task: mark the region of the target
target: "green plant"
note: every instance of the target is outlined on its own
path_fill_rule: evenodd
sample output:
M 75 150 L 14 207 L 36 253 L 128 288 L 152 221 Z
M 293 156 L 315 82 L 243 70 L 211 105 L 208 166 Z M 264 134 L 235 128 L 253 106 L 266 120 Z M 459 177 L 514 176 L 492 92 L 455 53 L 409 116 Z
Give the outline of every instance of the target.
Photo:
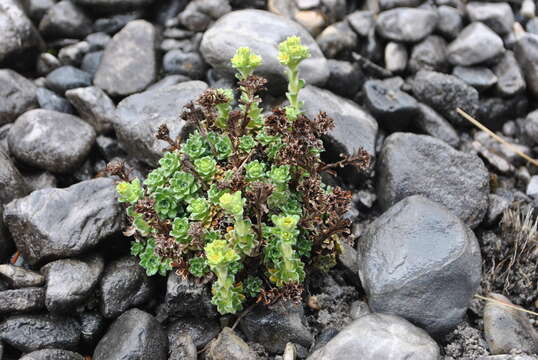
M 133 236 L 132 253 L 140 258 L 149 275 L 164 274 L 173 267 L 180 276 L 202 278 L 212 282 L 213 303 L 221 314 L 234 313 L 241 310 L 247 298 L 256 298 L 267 303 L 279 298 L 299 298 L 306 275 L 316 269 L 327 270 L 335 261 L 339 241 L 347 237 L 350 223 L 344 217 L 350 203 L 350 193 L 337 187 L 331 188 L 322 184 L 320 173 L 349 164 L 365 168 L 369 158 L 365 151 L 334 164 L 324 164 L 319 157 L 324 148 L 320 137 L 332 128 L 334 122 L 323 112 L 311 121 L 302 112 L 302 105 L 297 96 L 304 83 L 299 78 L 299 63 L 310 55 L 297 37 L 292 37 L 280 44 L 279 60 L 286 68 L 289 81 L 287 96 L 289 104 L 285 109 L 276 108 L 267 117 L 262 115 L 261 99 L 258 94 L 265 89 L 266 80 L 253 74 L 263 60 L 247 48 L 240 48 L 230 62 L 237 71 L 239 93 L 238 106 L 234 106 L 234 93 L 227 89 L 209 89 L 196 101 L 186 106 L 182 118 L 196 128 L 184 142 L 170 138 L 168 129 L 162 125 L 156 137 L 169 143 L 170 147 L 159 162 L 159 167 L 152 171 L 142 184 L 137 178 L 131 181 L 121 165 L 109 165 L 110 172 L 124 179 L 117 186 L 120 202 L 125 203 L 131 227 L 127 233 Z

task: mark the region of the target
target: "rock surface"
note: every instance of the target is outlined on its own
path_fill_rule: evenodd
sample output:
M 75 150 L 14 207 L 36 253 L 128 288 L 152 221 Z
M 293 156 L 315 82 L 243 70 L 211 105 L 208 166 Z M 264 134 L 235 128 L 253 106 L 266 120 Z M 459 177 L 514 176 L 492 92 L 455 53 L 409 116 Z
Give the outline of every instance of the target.
M 61 37 L 82 39 L 92 31 L 92 22 L 81 9 L 75 4 L 66 0 L 64 0 L 59 2 L 49 9 L 39 24 L 39 29 L 42 34 L 48 37 L 63 38 Z
M 209 348 L 209 359 L 214 360 L 254 360 L 258 359 L 257 355 L 251 350 L 246 342 L 236 335 L 232 329 L 228 327 L 225 327 L 217 338 L 211 344 Z
M 402 7 L 381 12 L 377 18 L 376 31 L 384 38 L 395 41 L 408 42 L 416 42 L 420 41 L 432 33 L 437 23 L 438 19 L 436 12 L 428 9 L 412 8 Z
M 514 54 L 524 74 L 526 82 L 528 88 L 535 98 L 538 98 L 538 35 L 526 35 L 517 41 L 514 47 Z
M 502 38 L 485 25 L 479 22 L 475 22 L 467 26 L 447 48 L 447 54 L 449 62 L 454 65 L 469 66 L 491 61 L 497 58 L 503 54 L 504 48 Z
M 112 129 L 112 124 L 114 120 L 115 106 L 111 99 L 99 88 L 91 86 L 92 87 L 79 88 L 68 90 L 65 94 L 68 99 L 77 110 L 81 118 L 93 126 L 93 127 L 98 134 L 109 133 Z
M 5 314 L 14 314 L 26 312 L 33 312 L 43 310 L 45 303 L 45 292 L 43 288 L 29 287 L 28 288 L 0 291 L 0 313 Z
M 52 349 L 43 349 L 45 350 L 40 350 L 29 353 L 20 358 L 20 360 L 84 360 L 83 356 L 77 353 L 70 351 L 66 350 Z
M 0 82 L 2 85 L 0 88 L 0 126 L 14 121 L 21 114 L 30 109 L 37 107 L 36 92 L 37 88 L 32 82 L 16 72 L 8 69 L 2 69 L 0 72 Z
M 481 262 L 480 249 L 474 233 L 459 219 L 446 208 L 421 196 L 411 196 L 397 203 L 368 226 L 358 245 L 359 274 L 371 309 L 375 312 L 388 312 L 401 316 L 423 328 L 433 335 L 444 334 L 456 327 L 463 319 L 472 298 L 480 283 L 481 273 Z
M 29 193 L 30 189 L 19 171 L 15 166 L 6 152 L 0 147 L 0 206 L 8 203 L 14 199 L 22 197 Z
M 0 264 L 0 278 L 9 284 L 13 288 L 34 287 L 38 287 L 44 284 L 45 280 L 44 276 L 36 272 L 26 269 L 22 267 L 9 264 Z

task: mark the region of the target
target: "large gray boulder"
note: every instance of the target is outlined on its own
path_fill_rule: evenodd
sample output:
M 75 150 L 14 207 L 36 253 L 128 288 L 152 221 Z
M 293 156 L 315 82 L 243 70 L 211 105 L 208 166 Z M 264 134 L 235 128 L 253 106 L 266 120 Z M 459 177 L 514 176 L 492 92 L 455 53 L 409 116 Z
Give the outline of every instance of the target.
M 203 56 L 208 63 L 222 75 L 232 77 L 235 72 L 231 65 L 230 60 L 238 48 L 246 46 L 262 57 L 263 63 L 255 72 L 269 80 L 268 88 L 280 91 L 285 89 L 286 82 L 285 69 L 278 60 L 278 44 L 290 36 L 299 36 L 303 44 L 309 47 L 312 56 L 301 63 L 300 68 L 301 77 L 306 83 L 321 86 L 326 82 L 329 76 L 329 69 L 325 58 L 319 47 L 308 31 L 296 23 L 284 17 L 279 16 L 266 11 L 249 9 L 231 12 L 225 15 L 204 33 L 200 49 Z
M 460 323 L 480 283 L 481 271 L 480 247 L 472 230 L 446 208 L 421 196 L 411 196 L 394 205 L 368 226 L 366 232 L 362 235 L 358 245 L 359 276 L 367 295 L 370 308 L 377 312 L 389 312 L 403 317 L 436 336 L 450 331 Z

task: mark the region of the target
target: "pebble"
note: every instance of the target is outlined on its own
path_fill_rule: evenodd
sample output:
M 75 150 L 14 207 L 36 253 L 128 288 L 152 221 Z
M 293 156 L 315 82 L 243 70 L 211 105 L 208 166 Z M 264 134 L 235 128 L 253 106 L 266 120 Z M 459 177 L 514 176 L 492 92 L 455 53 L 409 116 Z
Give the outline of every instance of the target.
M 330 91 L 338 95 L 349 98 L 353 98 L 362 86 L 365 80 L 365 76 L 357 64 L 353 64 L 349 62 L 340 60 L 328 59 L 328 64 L 330 72 L 330 76 L 325 86 Z
M 63 64 L 75 66 L 79 66 L 81 63 L 86 53 L 90 52 L 90 45 L 85 41 L 81 41 L 74 44 L 64 47 L 59 51 L 58 56 L 59 59 Z
M 44 276 L 38 273 L 28 269 L 10 264 L 0 264 L 0 278 L 4 281 L 11 287 L 15 289 L 21 288 L 32 287 L 38 287 L 42 286 L 45 282 Z
M 92 76 L 88 73 L 72 66 L 68 65 L 57 68 L 49 73 L 46 78 L 46 86 L 50 89 L 62 95 L 68 90 L 81 87 L 86 87 L 91 85 L 92 80 Z
M 35 287 L 28 287 L 26 288 L 0 291 L 0 313 L 9 315 L 28 312 L 36 312 L 44 309 L 45 303 L 45 291 L 43 288 Z
M 521 93 L 525 90 L 526 86 L 525 79 L 516 59 L 512 51 L 506 51 L 506 52 L 499 62 L 497 63 L 493 69 L 498 79 L 496 89 L 499 94 L 504 97 L 512 97 Z
M 451 40 L 457 37 L 463 27 L 463 19 L 461 14 L 459 10 L 450 6 L 442 5 L 437 8 L 438 18 L 439 18 L 436 29 L 438 32 L 446 38 Z
M 494 61 L 500 57 L 504 52 L 503 40 L 487 26 L 479 22 L 474 22 L 463 29 L 455 40 L 448 45 L 447 52 L 448 61 L 454 65 L 468 66 L 480 64 L 481 63 Z
M 407 65 L 408 55 L 407 49 L 404 44 L 393 42 L 389 42 L 385 48 L 385 68 L 389 71 L 395 73 L 402 72 L 406 69 Z
M 514 23 L 514 15 L 511 6 L 506 2 L 485 2 L 471 1 L 466 6 L 466 11 L 470 21 L 473 22 L 482 22 L 500 35 L 506 35 L 511 31 Z
M 37 89 L 33 82 L 14 71 L 9 69 L 0 69 L 0 82 L 2 85 L 0 88 L 0 126 L 14 121 L 18 116 L 31 109 L 37 107 L 37 102 L 36 93 Z
M 43 349 L 26 354 L 19 360 L 84 360 L 83 356 L 77 353 L 70 351 L 66 350 L 54 349 Z
M 407 42 L 419 42 L 427 36 L 431 34 L 437 24 L 438 17 L 436 12 L 428 9 L 399 7 L 395 9 L 387 10 L 380 13 L 377 19 L 376 26 L 376 31 L 384 38 L 388 40 Z
M 514 50 L 514 54 L 525 77 L 527 87 L 535 98 L 538 98 L 538 35 L 533 35 L 529 34 L 524 36 L 515 43 Z
M 479 66 L 471 67 L 455 66 L 453 69 L 452 74 L 456 76 L 462 80 L 469 85 L 473 87 L 479 91 L 483 91 L 488 89 L 494 85 L 497 84 L 498 80 L 497 76 L 488 68 Z
M 355 11 L 347 16 L 347 20 L 353 30 L 360 36 L 364 38 L 368 36 L 368 35 L 375 26 L 375 20 L 374 15 L 372 11 L 365 10 L 363 11 Z
M 105 51 L 97 51 L 93 52 L 86 53 L 82 61 L 81 66 L 81 70 L 89 74 L 93 77 L 94 77 L 98 69 L 102 59 L 104 52 Z
M 92 23 L 80 7 L 68 0 L 64 0 L 57 3 L 46 12 L 39 24 L 39 30 L 44 36 L 52 38 L 70 38 L 81 39 L 88 35 L 92 30 Z
M 43 87 L 39 87 L 36 92 L 37 99 L 40 109 L 49 110 L 57 112 L 69 114 L 73 114 L 74 111 L 71 105 L 64 97 L 60 96 L 54 92 Z
M 442 37 L 435 35 L 431 35 L 413 46 L 409 62 L 409 69 L 413 72 L 417 72 L 420 70 L 428 70 L 446 72 L 448 68 L 448 64 L 446 52 L 447 52 L 447 46 L 446 42 Z
M 115 106 L 112 100 L 99 87 L 90 86 L 68 90 L 65 94 L 67 98 L 76 109 L 80 117 L 94 128 L 97 134 L 104 134 L 112 131 L 112 127 L 115 117 Z
M 197 32 L 205 31 L 212 22 L 220 18 L 232 10 L 228 0 L 194 0 L 189 2 L 185 9 L 178 15 L 179 22 L 189 30 Z
M 166 73 L 171 74 L 177 74 L 185 76 L 195 80 L 204 78 L 207 68 L 206 63 L 198 52 L 186 52 L 179 49 L 169 51 L 164 55 L 163 62 L 163 68 Z
M 418 129 L 426 134 L 439 139 L 445 142 L 455 148 L 457 147 L 460 141 L 458 134 L 452 125 L 443 117 L 433 109 L 427 105 L 419 103 L 418 108 L 420 115 L 416 117 L 414 124 Z
M 30 189 L 19 171 L 13 163 L 7 152 L 0 148 L 0 206 L 8 203 L 14 199 L 22 197 L 29 193 Z
M 255 360 L 259 357 L 250 349 L 248 344 L 242 339 L 229 327 L 225 327 L 219 335 L 211 344 L 208 351 L 209 360 Z
M 327 58 L 335 58 L 340 54 L 354 50 L 357 45 L 357 36 L 349 25 L 347 21 L 341 21 L 327 27 L 315 38 L 321 50 Z
M 57 57 L 49 53 L 41 53 L 39 56 L 36 67 L 39 74 L 45 76 L 49 73 L 62 65 Z

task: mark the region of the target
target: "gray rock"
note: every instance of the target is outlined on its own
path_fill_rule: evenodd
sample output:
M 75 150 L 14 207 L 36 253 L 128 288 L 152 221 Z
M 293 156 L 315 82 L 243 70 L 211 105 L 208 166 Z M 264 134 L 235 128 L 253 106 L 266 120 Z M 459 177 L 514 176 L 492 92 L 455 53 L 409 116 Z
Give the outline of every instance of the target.
M 487 196 L 489 192 L 489 179 L 488 172 L 481 160 L 478 156 L 457 151 L 444 142 L 429 136 L 406 133 L 396 133 L 386 139 L 381 152 L 378 165 L 378 202 L 383 210 L 386 210 L 404 198 L 415 194 L 424 196 L 445 206 L 471 227 L 476 227 L 481 221 L 487 210 Z
M 446 52 L 447 52 L 447 46 L 446 42 L 443 38 L 436 35 L 429 36 L 419 43 L 413 46 L 409 63 L 409 69 L 413 72 L 417 72 L 420 70 L 428 70 L 446 72 L 448 68 L 448 64 Z
M 401 7 L 395 9 L 384 11 L 379 14 L 376 24 L 376 31 L 384 38 L 388 40 L 407 42 L 418 42 L 430 35 L 436 26 L 438 19 L 437 13 L 429 9 Z
M 59 59 L 63 64 L 75 66 L 79 66 L 81 63 L 86 53 L 90 52 L 90 45 L 85 41 L 81 41 L 74 44 L 69 45 L 64 47 L 59 51 L 58 56 Z
M 112 129 L 112 124 L 114 120 L 115 106 L 111 99 L 106 94 L 106 93 L 97 87 L 92 86 L 90 87 L 80 88 L 68 90 L 65 95 L 77 110 L 81 118 L 93 126 L 93 127 L 98 134 L 109 133 Z
M 20 360 L 84 360 L 83 356 L 77 353 L 66 350 L 54 349 L 44 349 L 29 353 L 20 358 Z
M 176 338 L 173 343 L 169 338 L 169 355 L 168 360 L 197 360 L 198 356 L 196 347 L 193 342 L 192 338 L 188 335 L 181 335 Z
M 526 27 L 526 31 L 532 34 L 537 35 L 538 35 L 538 18 L 534 17 L 527 22 Z M 534 6 L 534 4 L 531 0 L 531 2 Z
M 107 318 L 115 318 L 130 308 L 144 304 L 151 295 L 150 290 L 151 290 L 148 278 L 144 270 L 138 263 L 137 259 L 133 257 L 125 257 L 114 261 L 108 264 L 99 283 L 100 299 L 100 311 L 103 316 Z
M 499 58 L 504 52 L 503 40 L 487 26 L 479 22 L 474 22 L 464 28 L 455 40 L 450 43 L 447 49 L 447 53 L 449 62 L 454 65 L 469 66 L 487 62 L 492 62 Z
M 96 134 L 92 127 L 77 117 L 67 114 L 49 110 L 37 109 L 26 112 L 18 118 L 11 129 L 8 136 L 9 147 L 12 154 L 17 160 L 34 167 L 47 170 L 53 173 L 67 173 L 72 171 L 82 164 L 88 155 L 95 141 Z
M 36 64 L 38 74 L 46 76 L 49 73 L 62 65 L 57 57 L 49 53 L 41 53 L 39 56 L 38 60 L 37 65 Z
M 145 359 L 166 360 L 168 343 L 166 334 L 154 317 L 147 313 L 138 309 L 131 309 L 123 314 L 113 323 L 108 331 L 100 341 L 96 348 L 92 358 L 95 360 L 118 360 L 122 359 L 141 360 Z
M 201 316 L 210 318 L 217 317 L 216 308 L 211 303 L 211 295 L 210 288 L 201 286 L 190 280 L 181 278 L 173 272 L 168 274 L 166 296 L 159 312 L 159 318 L 181 318 L 193 314 L 198 314 Z M 197 342 L 193 335 L 193 340 Z
M 365 80 L 365 77 L 357 64 L 353 64 L 349 62 L 340 60 L 328 59 L 328 63 L 330 71 L 330 76 L 325 86 L 329 90 L 338 95 L 350 98 L 354 97 L 362 86 Z
M 169 145 L 155 138 L 157 130 L 161 124 L 166 124 L 170 131 L 170 135 L 174 138 L 180 135 L 185 135 L 187 129 L 184 129 L 185 122 L 180 117 L 184 106 L 191 101 L 195 100 L 207 87 L 205 83 L 198 81 L 188 81 L 174 86 L 161 89 L 148 91 L 128 97 L 118 104 L 116 114 L 116 119 L 114 127 L 120 143 L 127 153 L 134 156 L 139 160 L 151 166 L 156 166 L 162 155 L 163 150 Z
M 36 58 L 44 47 L 44 43 L 39 34 L 16 0 L 3 0 L 0 5 L 0 29 L 2 29 L 2 35 L 0 38 L 0 66 L 18 64 L 18 65 L 30 63 L 33 67 Z
M 36 172 L 24 173 L 24 178 L 27 183 L 31 189 L 31 191 L 39 190 L 47 188 L 53 188 L 57 187 L 58 183 L 57 178 L 52 174 L 48 172 L 44 171 L 40 171 Z
M 485 220 L 486 224 L 490 226 L 494 226 L 498 221 L 505 210 L 511 205 L 511 201 L 501 196 L 494 194 L 488 194 L 488 201 L 489 205 Z
M 39 25 L 39 29 L 42 34 L 47 37 L 62 38 L 70 38 L 81 39 L 88 35 L 92 30 L 92 22 L 78 6 L 67 0 L 64 0 L 59 2 L 51 8 L 50 8 L 42 19 Z
M 24 180 L 24 179 L 18 170 L 14 165 L 8 155 L 1 147 L 0 150 L 0 206 L 8 203 L 14 199 L 22 197 L 29 193 L 30 189 Z
M 217 337 L 220 331 L 220 325 L 217 319 L 209 319 L 199 316 L 197 317 L 183 317 L 171 323 L 167 328 L 168 338 L 170 345 L 181 342 L 180 341 L 182 337 L 189 336 L 195 347 L 201 349 L 205 347 L 210 341 Z M 193 315 L 198 313 L 192 312 Z
M 538 353 L 538 334 L 527 317 L 524 313 L 515 309 L 507 307 L 492 301 L 487 301 L 484 310 L 484 331 L 486 340 L 490 351 L 492 355 L 501 354 L 507 354 L 513 350 L 517 350 L 532 354 Z M 502 295 L 492 293 L 489 297 L 506 304 L 512 305 L 509 299 Z
M 110 95 L 114 97 L 119 96 L 125 96 L 142 91 L 155 81 L 157 73 L 156 42 L 156 31 L 152 24 L 144 20 L 137 20 L 129 22 L 119 33 L 117 33 L 107 45 L 97 71 L 95 75 L 94 84 L 105 91 Z
M 359 243 L 358 249 L 359 274 L 368 299 L 370 308 L 375 312 L 389 312 L 403 317 L 436 336 L 446 333 L 456 327 L 462 320 L 475 292 L 480 284 L 481 270 L 481 262 L 480 249 L 474 233 L 445 207 L 422 196 L 410 196 L 394 205 L 368 226 Z
M 385 48 L 385 68 L 389 71 L 396 73 L 401 72 L 405 70 L 407 66 L 408 54 L 406 46 L 400 43 L 393 42 L 389 42 Z
M 474 1 L 466 4 L 466 11 L 470 21 L 473 22 L 481 22 L 485 24 L 498 34 L 505 35 L 511 31 L 514 23 L 514 15 L 511 6 L 506 2 L 482 2 Z
M 83 347 L 93 349 L 104 333 L 108 326 L 106 319 L 97 312 L 85 312 L 79 315 L 79 319 L 81 326 L 81 342 Z
M 210 360 L 255 360 L 259 358 L 256 353 L 251 350 L 246 342 L 234 333 L 232 329 L 228 327 L 225 327 L 217 338 L 211 344 L 209 348 L 208 356 Z
M 347 21 L 341 21 L 327 27 L 316 37 L 316 41 L 324 54 L 328 58 L 335 58 L 340 54 L 352 51 L 357 47 L 357 36 L 349 25 Z
M 12 315 L 18 313 L 37 311 L 44 309 L 45 303 L 45 291 L 43 288 L 33 287 L 28 287 L 28 288 L 0 291 L 0 313 Z
M 63 97 L 58 95 L 54 92 L 45 88 L 39 87 L 36 92 L 37 100 L 40 108 L 45 110 L 49 110 L 62 113 L 71 114 L 74 112 L 73 108 L 69 102 Z
M 310 58 L 302 62 L 299 68 L 301 76 L 307 84 L 322 85 L 326 82 L 329 76 L 329 71 L 326 60 L 317 44 L 308 32 L 298 24 L 283 17 L 262 10 L 242 10 L 229 13 L 218 20 L 209 30 L 204 33 L 200 49 L 205 60 L 220 74 L 231 78 L 235 72 L 231 66 L 230 61 L 239 46 L 247 46 L 263 58 L 263 63 L 255 72 L 268 79 L 270 89 L 283 92 L 287 85 L 284 70 L 277 57 L 278 49 L 278 44 L 289 36 L 295 35 L 300 36 L 303 44 L 309 47 L 311 54 Z M 273 31 L 265 31 L 270 27 Z
M 289 302 L 283 302 L 281 301 L 276 304 L 268 307 L 259 305 L 245 315 L 240 323 L 240 327 L 242 331 L 250 341 L 262 344 L 269 353 L 282 353 L 287 343 L 290 342 L 309 348 L 313 341 L 313 337 L 306 324 L 302 305 L 296 305 Z
M 523 131 L 526 137 L 533 145 L 537 143 L 538 143 L 538 110 L 536 110 L 527 114 L 527 115 L 523 124 Z
M 455 8 L 450 6 L 442 5 L 437 8 L 438 16 L 439 20 L 436 29 L 440 34 L 449 39 L 453 39 L 457 37 L 463 26 L 463 21 L 462 16 L 459 10 Z
M 108 13 L 117 13 L 130 10 L 133 10 L 147 6 L 154 2 L 154 0 L 74 0 L 74 2 L 85 7 L 92 9 L 98 9 L 99 12 Z
M 86 54 L 82 60 L 81 69 L 89 74 L 93 77 L 94 77 L 96 73 L 102 59 L 104 52 L 105 51 L 94 51 L 96 52 L 91 52 Z
M 67 65 L 56 69 L 47 75 L 46 80 L 46 86 L 49 88 L 62 95 L 68 90 L 73 88 L 86 87 L 91 85 L 92 77 L 89 73 L 78 69 L 72 66 Z
M 534 176 L 532 176 L 528 184 L 527 185 L 526 191 L 526 195 L 533 197 L 537 197 L 538 195 L 538 176 L 536 175 Z
M 348 15 L 347 18 L 348 22 L 352 28 L 359 36 L 363 37 L 367 37 L 370 32 L 375 26 L 375 20 L 373 11 L 363 10 L 365 11 L 355 11 Z
M 453 70 L 452 74 L 456 76 L 465 82 L 469 85 L 475 88 L 480 91 L 486 90 L 497 83 L 498 79 L 497 77 L 489 68 L 477 66 L 473 67 L 469 67 L 455 66 Z
M 380 0 L 379 2 L 379 6 L 381 10 L 386 10 L 394 8 L 405 7 L 417 7 L 422 4 L 422 0 Z
M 195 0 L 190 2 L 182 12 L 178 16 L 179 22 L 188 29 L 192 31 L 200 32 L 205 31 L 212 22 L 220 18 L 226 14 L 232 11 L 231 7 L 228 0 Z
M 7 261 L 12 255 L 15 250 L 15 247 L 7 228 L 2 219 L 3 215 L 3 205 L 0 204 L 0 261 Z M 0 269 L 0 278 L 1 280 L 2 274 Z M 0 284 L 5 284 L 5 283 L 0 281 Z M 2 286 L 0 286 L 0 289 L 2 289 Z M 0 268 L 1 269 L 2 264 Z
M 202 79 L 205 75 L 207 66 L 201 56 L 198 52 L 185 52 L 179 49 L 173 50 L 166 53 L 163 59 L 163 68 L 166 73 L 183 75 L 193 79 Z
M 401 90 L 389 87 L 383 81 L 377 80 L 369 80 L 363 85 L 363 90 L 366 106 L 374 117 L 378 120 L 381 127 L 391 131 L 406 130 L 413 119 L 417 117 L 418 113 L 418 103 L 414 98 Z
M 536 98 L 538 98 L 538 35 L 529 35 L 524 36 L 515 43 L 514 50 L 514 54 L 524 74 L 527 86 L 531 93 Z
M 94 31 L 108 33 L 106 34 L 112 35 L 116 33 L 122 29 L 128 23 L 135 20 L 143 18 L 143 12 L 140 8 L 126 13 L 121 13 L 107 17 L 97 19 L 94 24 Z M 155 0 L 148 0 L 153 1 Z
M 35 191 L 25 198 L 15 200 L 5 206 L 4 219 L 11 233 L 15 235 L 14 240 L 18 248 L 28 263 L 34 265 L 45 261 L 79 255 L 98 245 L 101 241 L 120 231 L 122 227 L 123 212 L 117 201 L 117 197 L 113 180 L 108 178 L 101 178 L 81 182 L 64 189 L 47 189 Z
M 37 287 L 42 286 L 45 282 L 45 278 L 40 274 L 36 272 L 17 266 L 10 264 L 0 264 L 0 278 L 13 288 L 33 287 Z
M 48 10 L 55 5 L 56 1 L 54 0 L 22 0 L 21 3 L 26 13 L 30 19 L 36 23 L 38 23 Z
M 356 251 L 351 245 L 344 241 L 340 241 L 339 244 L 339 252 L 337 256 L 337 263 L 339 267 L 343 270 L 343 273 L 347 280 L 358 288 L 360 288 L 360 280 L 358 276 L 358 265 L 356 261 L 357 256 Z
M 418 106 L 420 115 L 415 120 L 414 125 L 421 131 L 426 134 L 439 139 L 456 148 L 459 143 L 459 137 L 457 133 L 450 123 L 434 110 L 425 104 L 419 103 Z
M 350 309 L 351 317 L 354 321 L 355 320 L 372 313 L 367 303 L 364 301 L 357 300 L 352 303 Z M 357 274 L 358 276 L 358 271 Z
M 328 153 L 337 160 L 340 160 L 339 154 L 351 155 L 356 154 L 361 147 L 367 151 L 372 157 L 375 156 L 375 146 L 378 130 L 378 125 L 375 119 L 362 108 L 355 103 L 334 94 L 329 91 L 312 86 L 307 86 L 299 93 L 299 100 L 304 102 L 304 111 L 307 116 L 312 119 L 321 111 L 325 111 L 328 115 L 334 119 L 335 126 L 323 139 Z M 354 168 L 350 168 L 348 173 L 350 181 L 354 180 L 358 174 Z
M 407 321 L 397 316 L 377 313 L 363 316 L 353 322 L 345 328 L 322 348 L 313 353 L 307 360 L 352 360 L 356 359 L 367 360 L 375 360 L 379 359 L 390 360 L 440 360 L 440 352 L 439 347 L 436 343 L 426 332 Z
M 47 314 L 45 315 L 17 315 L 11 316 L 0 323 L 0 339 L 11 346 L 22 352 L 29 352 L 45 348 L 52 348 L 72 350 L 76 348 L 79 342 L 80 336 L 80 326 L 74 318 L 56 316 Z
M 190 81 L 191 79 L 183 75 L 169 75 L 164 77 L 160 80 L 148 87 L 147 91 L 160 89 L 173 86 L 181 83 L 184 82 Z
M 472 116 L 475 116 L 479 107 L 479 98 L 478 91 L 455 76 L 437 72 L 421 70 L 416 75 L 411 84 L 413 93 L 416 99 L 430 106 L 452 123 L 458 125 L 467 124 L 460 116 L 455 110 L 459 107 Z
M 478 111 L 475 115 L 485 126 L 495 131 L 502 128 L 503 124 L 507 122 L 507 120 L 525 116 L 527 110 L 529 98 L 525 94 L 521 94 L 510 98 L 494 96 L 481 98 Z
M 512 51 L 506 51 L 504 55 L 499 62 L 493 69 L 498 79 L 496 89 L 501 96 L 510 97 L 514 96 L 524 91 L 526 87 L 526 84 L 522 72 Z
M 29 80 L 12 70 L 6 69 L 2 69 L 0 72 L 0 82 L 2 85 L 0 88 L 0 126 L 12 122 L 20 115 L 26 111 L 31 109 L 37 107 L 36 94 L 36 86 Z
M 45 304 L 49 312 L 54 313 L 68 313 L 88 299 L 91 292 L 97 284 L 104 267 L 104 260 L 99 256 L 92 256 L 81 260 L 71 259 L 65 259 L 59 260 L 49 263 L 42 268 L 41 272 L 46 275 L 46 282 L 47 286 Z
M 90 51 L 95 51 L 104 50 L 111 39 L 111 36 L 103 32 L 94 32 L 96 33 L 89 34 L 85 39 L 85 40 L 88 44 L 90 48 L 89 52 Z

